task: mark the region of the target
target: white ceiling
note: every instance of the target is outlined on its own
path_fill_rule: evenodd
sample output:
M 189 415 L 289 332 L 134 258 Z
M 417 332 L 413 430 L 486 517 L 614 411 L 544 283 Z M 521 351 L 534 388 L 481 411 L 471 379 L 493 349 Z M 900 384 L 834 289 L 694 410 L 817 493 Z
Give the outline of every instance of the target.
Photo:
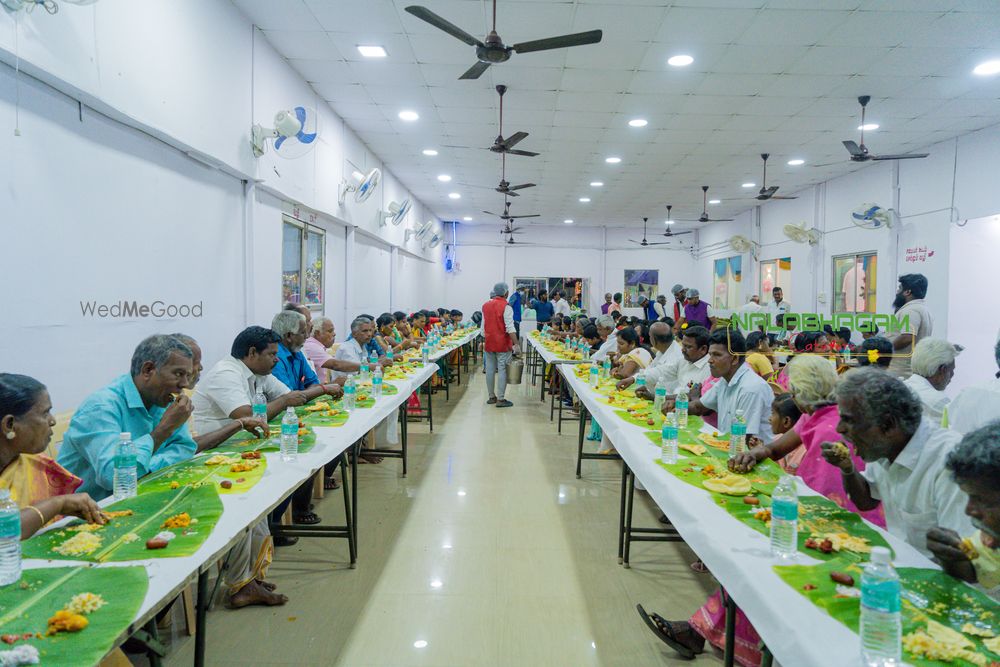
M 787 194 L 855 169 L 840 141 L 858 138 L 858 95 L 871 94 L 868 119 L 882 127 L 865 138 L 873 153 L 903 153 L 1000 122 L 1000 76 L 982 78 L 970 74 L 975 64 L 1000 56 L 1000 0 L 498 0 L 497 30 L 507 44 L 598 28 L 605 32 L 601 44 L 514 56 L 474 82 L 456 78 L 475 62 L 474 49 L 403 11 L 417 2 L 478 37 L 488 32 L 489 3 L 474 0 L 232 0 L 418 198 L 444 220 L 473 216 L 476 222 L 494 222 L 480 210 L 501 210 L 503 196 L 488 189 L 499 181 L 500 158 L 484 150 L 497 135 L 497 84 L 506 84 L 504 134 L 522 130 L 531 134 L 517 147 L 542 153 L 540 157 L 508 157 L 508 181 L 538 183 L 513 202 L 512 213 L 540 213 L 537 223 L 617 224 L 665 219 L 664 204 L 673 203 L 675 218 L 697 218 L 701 211 L 701 184 L 723 203 L 709 208 L 713 217 L 731 217 L 753 205 L 741 183 L 760 182 L 760 152 L 771 152 L 767 181 Z M 377 61 L 359 56 L 358 44 L 384 45 L 389 57 Z M 665 65 L 667 57 L 681 53 L 693 55 L 694 64 L 682 70 Z M 402 108 L 418 111 L 420 120 L 409 124 L 396 117 Z M 648 119 L 649 125 L 639 130 L 626 125 L 634 116 Z M 610 154 L 623 158 L 616 167 L 603 162 Z M 806 159 L 806 166 L 787 167 L 791 158 Z M 455 179 L 446 185 L 435 178 L 445 172 Z M 437 157 L 422 156 L 424 147 L 440 150 Z M 448 192 L 460 192 L 461 200 L 448 199 Z

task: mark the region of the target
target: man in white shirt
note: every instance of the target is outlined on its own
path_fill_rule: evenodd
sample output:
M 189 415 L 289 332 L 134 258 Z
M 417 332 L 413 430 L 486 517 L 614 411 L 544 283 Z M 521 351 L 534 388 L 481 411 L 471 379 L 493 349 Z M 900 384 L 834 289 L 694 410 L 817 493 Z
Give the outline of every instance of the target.
M 647 368 L 643 371 L 647 389 L 652 392 L 660 383 L 672 387 L 676 381 L 676 361 L 682 358 L 680 344 L 675 342 L 672 330 L 672 322 L 655 322 L 649 327 L 649 332 L 653 349 L 657 354 Z M 633 384 L 638 374 L 622 379 L 617 385 L 618 390 L 625 389 Z
M 375 335 L 375 324 L 369 317 L 359 316 L 351 322 L 351 337 L 339 346 L 333 359 L 344 362 L 343 368 L 348 368 L 355 364 L 359 370 L 362 362 L 370 357 L 365 348 Z M 353 374 L 357 371 L 335 369 L 331 371 L 331 376 L 335 378 Z M 388 365 L 388 361 L 383 358 L 378 363 L 383 366 Z
M 762 312 L 766 309 L 759 304 L 760 298 L 757 294 L 751 296 L 749 300 L 743 305 L 737 309 L 737 313 L 741 314 Z
M 565 298 L 565 292 L 561 290 L 553 292 L 553 299 L 554 313 L 569 317 L 571 310 L 569 303 Z
M 729 431 L 738 411 L 742 411 L 747 427 L 747 435 L 754 435 L 767 443 L 773 439 L 770 421 L 773 392 L 769 385 L 744 362 L 746 347 L 744 337 L 736 330 L 724 329 L 713 332 L 709 337 L 708 360 L 711 375 L 719 379 L 701 398 L 690 398 L 689 414 L 702 415 L 714 410 L 718 416 L 718 430 L 725 433 Z M 663 407 L 664 414 L 674 410 L 674 400 L 668 399 Z
M 653 305 L 653 307 L 657 320 L 667 317 L 667 303 L 665 295 L 659 294 Z
M 950 399 L 943 392 L 953 378 L 955 369 L 955 359 L 959 349 L 951 343 L 942 339 L 926 338 L 915 345 L 911 361 L 912 375 L 903 382 L 917 395 L 923 405 L 924 415 L 935 424 L 948 426 L 943 420 Z
M 940 527 L 969 536 L 973 526 L 964 511 L 968 498 L 945 467 L 947 456 L 961 440 L 961 434 L 941 428 L 923 417 L 920 400 L 895 376 L 871 367 L 851 370 L 842 378 L 837 393 L 840 420 L 837 430 L 853 443 L 858 454 L 866 463 L 866 469 L 860 473 L 854 468 L 851 458 L 838 451 L 834 443 L 822 442 L 822 454 L 828 462 L 841 468 L 844 487 L 853 503 L 862 511 L 874 509 L 881 501 L 886 520 L 887 530 L 930 558 L 926 535 L 931 528 Z
M 996 377 L 980 384 L 962 389 L 948 407 L 948 421 L 951 428 L 962 433 L 968 433 L 1000 418 L 1000 372 L 997 372 Z M 999 336 L 994 349 L 997 366 L 1000 367 L 1000 338 Z
M 617 349 L 617 331 L 615 327 L 615 321 L 613 317 L 609 315 L 602 315 L 596 319 L 596 325 L 599 336 L 604 341 L 596 352 L 592 356 L 592 362 L 601 363 L 611 353 L 616 353 Z
M 772 290 L 772 300 L 767 309 L 771 316 L 772 324 L 776 323 L 778 314 L 783 315 L 788 312 L 792 312 L 790 303 L 783 300 L 783 291 L 781 287 L 774 287 Z
M 893 344 L 893 351 L 889 371 L 899 377 L 904 379 L 911 374 L 911 358 L 914 346 L 921 340 L 933 334 L 933 323 L 930 312 L 924 301 L 928 288 L 928 280 L 921 274 L 907 274 L 899 277 L 899 285 L 893 305 L 897 319 L 908 317 L 908 329 L 903 332 L 886 335 Z

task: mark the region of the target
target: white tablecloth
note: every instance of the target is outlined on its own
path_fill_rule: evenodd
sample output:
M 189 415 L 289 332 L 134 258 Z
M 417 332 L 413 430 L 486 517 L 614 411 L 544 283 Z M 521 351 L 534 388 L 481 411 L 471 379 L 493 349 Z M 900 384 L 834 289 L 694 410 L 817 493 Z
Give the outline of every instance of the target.
M 659 448 L 646 437 L 644 429 L 626 422 L 569 368 L 559 367 L 560 372 L 608 437 L 634 474 L 693 551 L 699 556 L 747 616 L 775 657 L 785 666 L 838 667 L 855 663 L 860 649 L 859 637 L 790 587 L 774 573 L 771 567 L 779 562 L 770 555 L 768 538 L 735 519 L 716 503 L 707 491 L 702 491 L 675 477 L 658 465 Z M 895 566 L 938 568 L 934 564 L 910 546 L 876 527 L 895 551 Z M 795 560 L 783 564 L 814 564 L 820 562 L 801 553 Z M 799 495 L 818 495 L 798 480 Z

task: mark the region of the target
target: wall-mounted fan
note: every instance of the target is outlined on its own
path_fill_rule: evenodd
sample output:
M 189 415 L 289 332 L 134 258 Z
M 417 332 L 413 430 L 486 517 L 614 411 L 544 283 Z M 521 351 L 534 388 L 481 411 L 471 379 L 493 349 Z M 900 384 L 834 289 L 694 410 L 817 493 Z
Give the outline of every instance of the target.
M 54 0 L 0 0 L 0 3 L 6 7 L 12 12 L 16 12 L 23 8 L 27 12 L 31 12 L 37 7 L 42 7 L 47 12 L 52 15 L 58 14 L 59 8 L 59 4 Z M 60 0 L 64 2 L 77 5 L 90 5 L 96 3 L 98 0 Z
M 461 75 L 459 79 L 478 79 L 490 65 L 505 62 L 510 59 L 512 53 L 523 53 L 597 43 L 602 40 L 602 30 L 596 30 L 547 38 L 506 46 L 496 31 L 496 0 L 493 0 L 492 29 L 482 42 L 470 34 L 424 7 L 418 6 L 408 6 L 404 10 L 416 17 L 476 48 L 476 55 L 478 62 Z
M 735 235 L 729 239 L 729 244 L 733 251 L 740 253 L 745 253 L 750 251 L 753 247 L 753 242 L 745 236 L 741 235 Z
M 442 233 L 438 231 L 434 231 L 428 236 L 423 239 L 421 243 L 423 249 L 434 249 L 443 241 L 443 237 Z
M 798 224 L 786 224 L 783 228 L 783 232 L 787 238 L 798 243 L 807 243 L 810 245 L 816 245 L 819 241 L 821 237 L 820 231 L 814 228 L 808 228 L 805 222 Z
M 354 199 L 356 203 L 362 203 L 371 197 L 380 182 L 381 176 L 381 172 L 379 168 L 374 168 L 365 175 L 358 171 L 353 171 L 352 176 L 353 182 L 345 181 L 341 184 L 338 199 L 339 203 L 343 206 L 348 192 L 354 192 Z
M 411 207 L 411 202 L 408 197 L 401 202 L 391 201 L 387 210 L 383 215 L 381 219 L 381 224 L 384 225 L 390 222 L 395 226 L 400 225 L 405 219 Z
M 895 213 L 892 209 L 885 209 L 875 204 L 866 203 L 852 212 L 851 217 L 852 223 L 859 227 L 866 229 L 881 229 L 891 227 Z
M 412 238 L 422 242 L 425 237 L 430 233 L 434 225 L 434 220 L 428 220 L 423 223 L 418 225 L 412 229 L 407 229 L 405 233 L 405 241 L 408 241 Z
M 273 146 L 276 153 L 286 159 L 294 159 L 302 156 L 314 148 L 317 135 L 317 113 L 313 110 L 300 105 L 290 110 L 282 110 L 276 113 L 273 123 L 274 128 L 266 128 L 257 123 L 253 125 L 251 131 L 251 145 L 254 156 L 260 158 L 266 151 L 268 139 L 273 139 Z

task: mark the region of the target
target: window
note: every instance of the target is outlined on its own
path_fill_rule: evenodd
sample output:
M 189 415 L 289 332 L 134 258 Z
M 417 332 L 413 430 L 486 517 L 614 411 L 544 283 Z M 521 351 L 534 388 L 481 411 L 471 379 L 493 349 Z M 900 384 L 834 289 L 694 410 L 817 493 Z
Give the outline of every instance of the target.
M 739 287 L 741 280 L 741 272 L 742 256 L 735 256 L 714 260 L 713 283 L 713 300 L 711 304 L 715 309 L 734 309 L 742 305 L 738 302 L 739 294 Z
M 861 312 L 876 313 L 877 275 L 877 252 L 865 253 L 833 257 L 833 312 L 857 313 Z
M 283 226 L 282 245 L 282 302 L 302 303 L 313 309 L 321 309 L 324 299 L 324 278 L 325 234 L 323 230 L 303 223 L 285 218 Z
M 792 302 L 791 289 L 791 258 L 786 257 L 762 261 L 760 265 L 760 275 L 759 294 L 761 306 L 767 306 L 773 301 L 772 292 L 773 288 L 777 287 L 781 288 L 783 301 Z

